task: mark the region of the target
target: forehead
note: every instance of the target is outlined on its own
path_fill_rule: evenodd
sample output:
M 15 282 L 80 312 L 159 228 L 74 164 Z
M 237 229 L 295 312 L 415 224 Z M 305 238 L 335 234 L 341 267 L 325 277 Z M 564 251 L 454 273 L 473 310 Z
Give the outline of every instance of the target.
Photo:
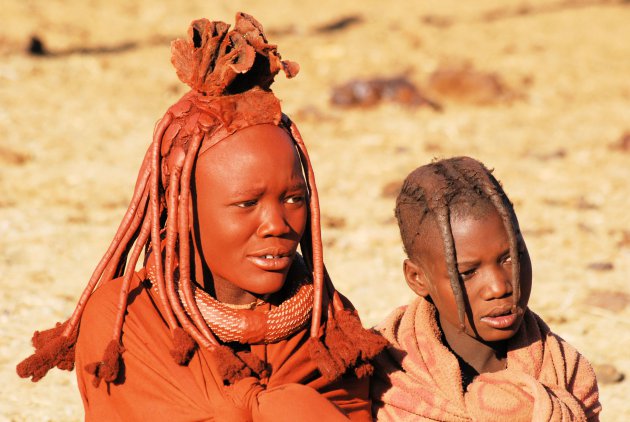
M 502 218 L 496 210 L 492 209 L 487 213 L 482 216 L 466 215 L 454 219 L 451 223 L 451 228 L 455 245 L 458 260 L 463 259 L 468 257 L 475 258 L 487 252 L 493 254 L 501 252 L 509 246 L 509 238 L 505 227 Z
M 301 177 L 301 171 L 300 160 L 291 137 L 283 128 L 270 124 L 263 124 L 242 129 L 227 137 L 200 155 L 197 160 L 195 175 L 197 182 L 219 182 L 227 187 L 244 183 L 255 184 L 265 177 L 275 176 L 282 177 Z
M 475 207 L 466 210 L 455 208 L 451 211 L 450 225 L 456 251 L 457 259 L 491 250 L 495 252 L 509 244 L 509 238 L 502 219 L 499 213 L 490 203 L 481 208 Z M 444 261 L 444 242 L 436 218 L 432 215 L 427 215 L 422 224 L 414 241 L 413 255 L 417 258 L 424 260 L 433 260 Z

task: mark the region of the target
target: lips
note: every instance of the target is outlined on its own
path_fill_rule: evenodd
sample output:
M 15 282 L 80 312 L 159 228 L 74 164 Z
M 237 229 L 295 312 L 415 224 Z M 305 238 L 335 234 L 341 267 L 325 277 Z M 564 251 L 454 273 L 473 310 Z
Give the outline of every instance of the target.
M 509 328 L 515 324 L 518 318 L 518 312 L 514 311 L 512 304 L 508 305 L 505 305 L 494 308 L 483 317 L 480 318 L 480 322 L 484 323 L 493 328 L 500 329 L 504 329 Z
M 288 269 L 291 265 L 295 252 L 296 251 L 276 248 L 270 248 L 254 252 L 246 257 L 255 266 L 264 271 L 282 271 Z

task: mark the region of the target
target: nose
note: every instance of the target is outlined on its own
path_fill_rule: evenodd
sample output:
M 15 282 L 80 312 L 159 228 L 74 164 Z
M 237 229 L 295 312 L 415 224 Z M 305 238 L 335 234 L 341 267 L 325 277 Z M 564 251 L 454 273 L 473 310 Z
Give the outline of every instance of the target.
M 261 208 L 261 215 L 260 224 L 256 233 L 261 237 L 276 237 L 288 234 L 291 229 L 286 217 L 284 207 L 280 204 L 270 204 Z
M 500 265 L 496 265 L 488 269 L 487 273 L 485 276 L 483 292 L 483 298 L 486 300 L 500 299 L 511 295 L 513 290 L 512 288 L 511 273 L 510 269 Z

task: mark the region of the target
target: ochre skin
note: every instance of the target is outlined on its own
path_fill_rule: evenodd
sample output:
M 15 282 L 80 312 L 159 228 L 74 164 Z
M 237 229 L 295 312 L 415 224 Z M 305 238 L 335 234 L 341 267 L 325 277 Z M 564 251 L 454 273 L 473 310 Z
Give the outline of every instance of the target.
M 186 38 L 173 41 L 171 60 L 180 79 L 192 89 L 171 106 L 155 126 L 152 142 L 145 155 L 130 204 L 113 239 L 92 274 L 70 319 L 34 336 L 35 353 L 17 366 L 18 375 L 38 381 L 53 367 L 73 369 L 80 324 L 85 340 L 81 370 L 94 376 L 94 385 L 117 382 L 125 370 L 123 353 L 131 355 L 131 346 L 123 344 L 123 324 L 132 317 L 127 307 L 135 300 L 134 285 L 142 277 L 142 289 L 153 289 L 157 324 L 166 323 L 168 341 L 161 345 L 177 365 L 187 366 L 198 353 L 207 353 L 216 368 L 211 368 L 217 386 L 232 385 L 251 378 L 261 380 L 269 374 L 265 362 L 269 356 L 229 344 L 237 341 L 247 345 L 295 340 L 304 354 L 293 363 L 307 371 L 284 381 L 320 380 L 318 391 L 352 370 L 357 377 L 365 377 L 373 371 L 369 361 L 387 345 L 382 337 L 362 327 L 356 311 L 336 290 L 325 272 L 317 188 L 307 149 L 295 124 L 281 110 L 280 103 L 270 88 L 276 75 L 282 70 L 289 78 L 298 74 L 298 63 L 282 60 L 275 45 L 268 43 L 261 24 L 250 15 L 238 12 L 233 28 L 224 22 L 201 19 L 191 22 Z M 119 283 L 112 293 L 115 315 L 106 327 L 98 313 L 92 321 L 97 328 L 82 324 L 82 315 L 96 290 L 112 282 Z M 266 300 L 256 309 L 231 309 L 224 304 L 250 304 L 261 295 Z M 105 332 L 104 341 L 93 345 L 88 334 L 92 329 Z M 221 326 L 228 341 L 222 339 L 210 326 Z M 302 259 L 291 266 L 299 242 Z M 135 271 L 142 255 L 146 255 L 143 270 Z M 196 291 L 208 299 L 200 308 Z M 207 296 L 195 287 L 195 281 L 206 290 Z M 143 328 L 140 335 L 154 336 Z M 280 290 L 291 279 L 291 288 Z M 299 352 L 287 348 L 287 355 Z M 365 398 L 365 390 L 356 396 Z
M 498 314 L 506 314 L 513 306 L 512 272 L 508 237 L 503 221 L 496 210 L 489 208 L 488 212 L 480 215 L 457 215 L 450 221 L 456 251 L 457 265 L 464 292 L 466 314 L 464 331 L 460 331 L 457 305 L 449 280 L 444 251 L 435 220 L 427 221 L 427 229 L 424 237 L 404 264 L 404 272 L 407 283 L 416 294 L 430 298 L 436 307 L 446 341 L 452 350 L 479 373 L 494 372 L 505 368 L 505 341 L 515 335 L 522 322 L 522 317 L 530 296 L 532 281 L 531 263 L 524 240 L 519 234 L 521 296 L 517 312 L 503 318 L 490 316 Z
M 304 231 L 307 219 L 306 183 L 303 177 L 299 159 L 292 141 L 286 131 L 275 125 L 261 124 L 240 130 L 201 154 L 196 163 L 193 207 L 194 219 L 198 223 L 194 228 L 194 244 L 195 274 L 197 282 L 206 286 L 214 286 L 215 297 L 221 302 L 235 304 L 251 303 L 258 296 L 276 292 L 282 288 Z M 274 259 L 266 259 L 264 255 L 273 255 Z M 212 280 L 208 280 L 208 269 Z

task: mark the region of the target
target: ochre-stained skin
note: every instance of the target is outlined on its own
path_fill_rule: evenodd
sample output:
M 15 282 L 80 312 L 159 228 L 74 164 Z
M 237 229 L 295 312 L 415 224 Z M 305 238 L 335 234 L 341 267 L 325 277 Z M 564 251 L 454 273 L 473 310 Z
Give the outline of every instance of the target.
M 407 258 L 403 265 L 405 281 L 418 297 L 407 306 L 398 308 L 377 328 L 390 343 L 387 349 L 374 360 L 376 368 L 371 384 L 374 417 L 384 421 L 415 420 L 463 421 L 468 420 L 553 421 L 582 420 L 597 421 L 601 410 L 596 377 L 589 362 L 572 347 L 550 331 L 544 322 L 528 308 L 533 279 L 531 261 L 514 209 L 500 183 L 482 163 L 470 157 L 455 157 L 436 161 L 418 168 L 407 177 L 397 199 L 396 214 Z
M 190 229 L 197 223 L 190 220 L 191 177 L 197 156 L 241 129 L 264 124 L 276 125 L 288 133 L 297 148 L 307 182 L 309 211 L 306 230 L 300 244 L 308 277 L 313 282 L 313 303 L 308 340 L 304 344 L 323 377 L 329 381 L 337 380 L 348 371 L 362 377 L 372 372 L 369 360 L 384 347 L 385 341 L 376 333 L 363 329 L 355 311 L 336 291 L 325 271 L 320 226 L 320 212 L 315 178 L 306 147 L 296 126 L 281 110 L 279 101 L 269 89 L 275 75 L 282 69 L 289 78 L 295 76 L 300 68 L 296 63 L 282 60 L 275 46 L 268 43 L 261 26 L 253 17 L 239 12 L 233 30 L 228 24 L 200 19 L 192 23 L 187 38 L 172 42 L 172 62 L 181 80 L 193 88 L 168 110 L 155 127 L 152 142 L 143 160 L 130 205 L 109 247 L 93 273 L 70 319 L 54 328 L 34 335 L 35 353 L 17 366 L 18 375 L 38 381 L 51 368 L 72 369 L 76 343 L 84 309 L 97 288 L 122 276 L 111 338 L 101 359 L 87 365 L 96 386 L 102 380 L 112 384 L 120 374 L 125 351 L 123 331 L 132 281 L 139 258 L 145 251 L 145 264 L 151 261 L 160 312 L 172 339 L 171 354 L 177 364 L 186 365 L 199 347 L 215 356 L 224 383 L 232 384 L 246 377 L 260 377 L 264 368 L 259 358 L 248 352 L 234 350 L 221 342 L 206 323 L 194 297 L 191 275 Z M 264 338 L 265 325 L 255 317 L 248 328 L 252 338 Z M 294 318 L 293 314 L 278 307 L 278 320 Z
M 445 256 L 451 284 L 458 306 L 460 324 L 463 330 L 465 315 L 465 304 L 455 260 L 455 251 L 450 224 L 453 205 L 461 197 L 478 191 L 477 196 L 488 199 L 500 215 L 510 240 L 510 255 L 512 259 L 513 295 L 514 310 L 519 312 L 520 290 L 520 268 L 517 237 L 519 228 L 510 202 L 499 183 L 482 163 L 468 157 L 456 157 L 420 167 L 411 173 L 406 179 L 397 200 L 396 213 L 404 245 L 408 256 L 412 254 L 413 244 L 418 237 L 417 228 L 421 226 L 424 216 L 433 215 L 438 223 L 445 251 Z M 402 217 L 405 213 L 416 217 Z

